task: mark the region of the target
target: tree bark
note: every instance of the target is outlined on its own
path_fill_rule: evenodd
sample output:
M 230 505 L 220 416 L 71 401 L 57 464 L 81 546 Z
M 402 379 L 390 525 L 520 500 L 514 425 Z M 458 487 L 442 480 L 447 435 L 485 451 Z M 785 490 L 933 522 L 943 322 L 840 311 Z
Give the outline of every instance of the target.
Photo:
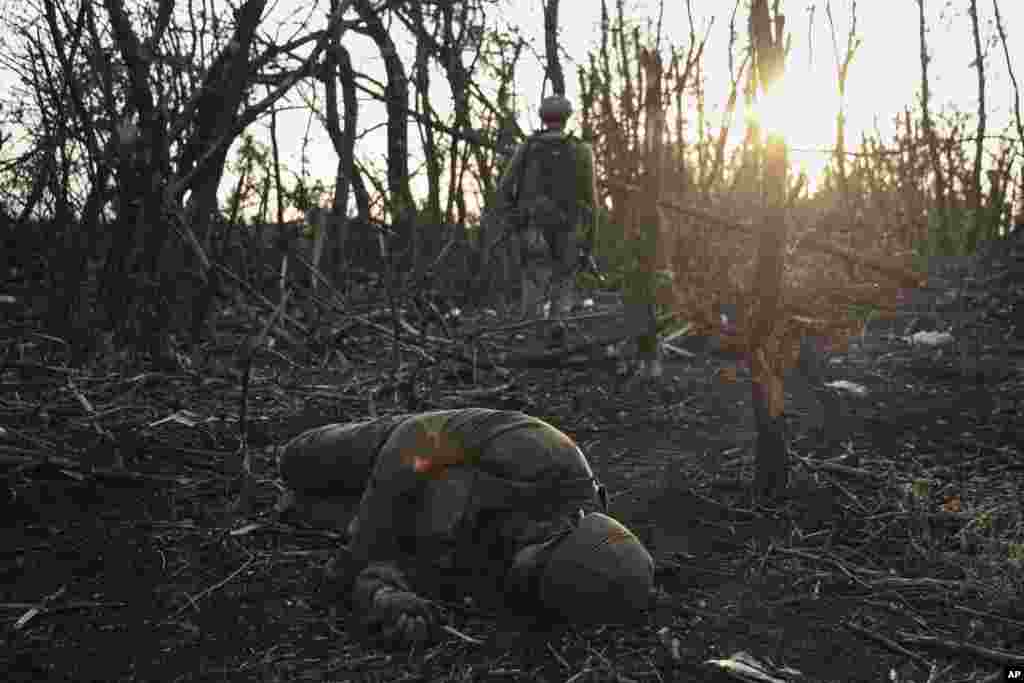
M 440 187 L 442 169 L 433 127 L 428 122 L 435 117 L 429 96 L 430 82 L 430 44 L 423 35 L 417 35 L 415 71 L 417 97 L 420 116 L 420 126 L 421 140 L 424 150 L 428 189 L 427 206 L 427 224 L 433 226 L 439 226 L 442 221 L 441 210 Z M 414 3 L 409 6 L 413 22 L 422 26 L 424 20 L 421 6 Z
M 163 212 L 164 186 L 169 173 L 167 121 L 155 105 L 149 81 L 149 65 L 140 43 L 133 30 L 130 19 L 120 0 L 105 0 L 104 4 L 110 19 L 116 45 L 128 69 L 130 109 L 137 113 L 138 125 L 128 122 L 119 134 L 123 136 L 118 175 L 121 203 L 118 219 L 123 247 L 116 253 L 119 262 L 111 272 L 128 276 L 130 282 L 106 282 L 108 313 L 124 341 L 138 348 L 144 347 L 154 359 L 164 355 L 171 310 L 160 300 L 170 298 L 173 302 L 178 273 L 162 273 L 162 255 L 171 229 Z M 126 284 L 131 294 L 125 294 Z
M 764 184 L 765 190 L 764 202 L 765 216 L 759 240 L 754 286 L 758 298 L 751 340 L 752 399 L 758 431 L 754 488 L 761 500 L 773 500 L 781 496 L 787 484 L 788 472 L 784 411 L 783 368 L 772 336 L 778 334 L 777 323 L 781 318 L 783 264 L 786 228 L 785 223 L 787 154 L 785 142 L 782 137 L 770 133 L 765 150 Z M 771 17 L 766 0 L 753 0 L 750 17 L 751 42 L 754 48 L 756 84 L 766 96 L 773 85 L 783 75 L 785 54 L 783 47 L 784 17 L 779 14 Z M 761 134 L 755 125 L 750 132 L 755 144 L 760 145 Z
M 408 241 L 412 227 L 414 208 L 409 182 L 407 117 L 408 105 L 408 81 L 405 69 L 396 47 L 375 6 L 368 0 L 355 0 L 354 7 L 366 26 L 355 29 L 371 38 L 376 45 L 384 61 L 387 78 L 385 89 L 385 102 L 387 114 L 387 172 L 388 200 L 393 227 L 401 241 Z
M 551 81 L 553 94 L 565 96 L 565 82 L 558 52 L 559 12 L 559 0 L 547 0 L 544 4 L 544 21 L 546 56 L 546 75 Z
M 990 229 L 982 215 L 982 192 L 981 183 L 985 134 L 987 125 L 986 94 L 986 75 L 984 63 L 983 47 L 980 35 L 977 0 L 970 0 L 968 10 L 971 22 L 972 35 L 975 52 L 975 66 L 978 82 L 978 122 L 975 141 L 975 153 L 969 198 L 969 208 L 972 221 L 969 248 L 971 252 L 978 240 L 987 236 L 982 232 Z
M 217 207 L 217 192 L 230 146 L 220 143 L 224 136 L 231 136 L 237 125 L 237 114 L 251 83 L 250 55 L 255 34 L 266 5 L 266 0 L 250 0 L 239 9 L 236 18 L 237 22 L 231 39 L 208 70 L 193 115 L 194 125 L 179 161 L 179 176 L 193 174 L 187 186 L 192 192 L 186 214 L 188 223 L 199 238 L 203 249 L 208 249 L 211 222 Z M 194 297 L 192 308 L 192 342 L 198 344 L 218 286 L 218 275 L 209 270 Z M 206 264 L 201 264 L 200 269 L 206 272 Z
M 928 54 L 926 31 L 927 30 L 924 6 L 925 0 L 916 0 L 919 10 L 919 31 L 921 74 L 921 94 L 922 124 L 931 162 L 934 181 L 935 202 L 938 208 L 942 231 L 946 230 L 950 219 L 947 200 L 946 183 L 938 142 L 930 112 L 930 86 L 928 68 L 931 59 Z
M 1009 51 L 1008 38 L 1004 25 L 999 7 L 998 0 L 993 0 L 993 9 L 995 17 L 995 26 L 999 35 L 1004 54 L 1004 60 L 1007 66 L 1007 70 L 1013 89 L 1013 95 L 1014 105 L 1013 109 L 1015 125 L 1019 141 L 1024 141 L 1024 117 L 1022 117 L 1021 96 L 1021 90 L 1016 77 Z M 1022 196 L 1020 209 L 1021 215 L 1020 221 L 1024 224 L 1024 196 Z M 1021 178 L 1022 192 L 1024 192 L 1024 173 Z
M 332 220 L 324 221 L 324 229 L 330 229 L 331 234 L 327 235 L 329 247 L 328 262 L 332 265 L 331 276 L 336 279 L 339 270 L 348 270 L 343 266 L 349 227 L 347 209 L 354 168 L 354 150 L 358 119 L 358 103 L 356 99 L 354 74 L 348 50 L 341 43 L 342 30 L 339 23 L 332 30 L 325 56 L 326 72 L 325 84 L 327 127 L 329 135 L 338 158 L 331 209 Z M 341 81 L 344 112 L 344 125 L 342 126 L 338 111 L 338 85 Z M 332 10 L 336 9 L 337 0 L 332 0 Z
M 856 2 L 851 5 L 851 26 L 848 33 L 845 54 L 840 55 L 830 3 L 826 4 L 826 14 L 829 22 L 836 66 L 838 98 L 838 110 L 836 116 L 836 148 L 834 156 L 837 182 L 842 204 L 843 215 L 842 219 L 850 233 L 850 246 L 856 250 L 859 243 L 854 217 L 854 203 L 850 191 L 846 163 L 846 90 L 849 68 L 859 44 L 856 34 L 857 19 L 856 12 Z M 855 275 L 853 263 L 847 263 L 851 280 Z
M 637 360 L 641 362 L 644 374 L 649 377 L 661 376 L 661 362 L 658 355 L 656 321 L 656 297 L 659 289 L 658 270 L 665 264 L 660 261 L 668 251 L 664 247 L 661 233 L 663 226 L 660 203 L 663 189 L 665 113 L 662 98 L 663 65 L 659 53 L 643 49 L 639 56 L 639 63 L 646 77 L 644 139 L 643 160 L 644 191 L 638 195 L 639 202 L 634 229 L 637 239 L 635 243 L 638 249 L 638 268 L 635 277 L 632 306 L 636 309 L 635 319 L 639 326 L 637 338 Z

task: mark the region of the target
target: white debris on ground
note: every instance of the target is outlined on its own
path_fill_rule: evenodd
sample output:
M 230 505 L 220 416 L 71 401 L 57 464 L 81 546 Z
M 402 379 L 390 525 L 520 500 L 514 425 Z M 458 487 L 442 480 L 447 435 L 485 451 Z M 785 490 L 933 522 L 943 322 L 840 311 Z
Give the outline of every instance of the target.
M 921 331 L 909 336 L 904 337 L 904 341 L 910 344 L 936 347 L 946 345 L 952 342 L 954 338 L 952 334 L 946 332 L 928 331 Z
M 768 660 L 763 661 L 744 651 L 738 651 L 727 659 L 712 659 L 704 661 L 705 665 L 719 669 L 740 680 L 761 683 L 781 683 L 792 680 L 804 678 L 804 673 L 789 667 L 780 667 Z
M 839 380 L 826 383 L 827 387 L 838 390 L 847 392 L 857 396 L 864 396 L 868 393 L 867 388 L 859 384 L 845 380 Z

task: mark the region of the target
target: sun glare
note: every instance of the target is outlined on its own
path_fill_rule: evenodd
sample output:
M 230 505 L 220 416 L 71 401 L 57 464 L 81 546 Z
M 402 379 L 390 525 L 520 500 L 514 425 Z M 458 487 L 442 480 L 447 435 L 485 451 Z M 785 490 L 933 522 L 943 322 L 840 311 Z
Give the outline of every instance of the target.
M 765 133 L 782 135 L 790 151 L 790 160 L 794 167 L 794 173 L 803 170 L 808 176 L 810 190 L 814 188 L 828 159 L 828 150 L 835 142 L 836 100 L 834 90 L 825 84 L 816 81 L 814 72 L 804 69 L 790 69 L 766 96 L 762 92 L 749 115 L 760 124 Z
M 833 98 L 822 92 L 821 84 L 815 84 L 809 74 L 802 70 L 789 72 L 773 86 L 769 93 L 761 95 L 752 112 L 766 132 L 782 135 L 790 146 L 825 146 L 831 138 L 835 120 Z

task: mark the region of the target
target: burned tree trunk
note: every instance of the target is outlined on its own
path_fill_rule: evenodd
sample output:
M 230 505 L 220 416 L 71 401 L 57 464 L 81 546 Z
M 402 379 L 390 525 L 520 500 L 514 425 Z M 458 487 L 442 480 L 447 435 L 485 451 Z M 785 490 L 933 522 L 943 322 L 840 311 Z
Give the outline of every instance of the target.
M 565 96 L 565 87 L 564 74 L 560 62 L 558 50 L 559 6 L 559 0 L 547 0 L 544 5 L 544 18 L 546 61 L 546 76 L 551 81 L 553 94 Z
M 657 348 L 656 308 L 659 285 L 658 274 L 663 264 L 659 260 L 667 251 L 662 244 L 663 222 L 660 203 L 662 197 L 665 114 L 662 99 L 662 84 L 663 66 L 659 53 L 643 49 L 640 54 L 640 64 L 646 77 L 644 141 L 643 156 L 644 161 L 642 190 L 635 198 L 637 205 L 633 229 L 637 255 L 637 269 L 633 275 L 627 305 L 633 312 L 631 324 L 636 328 L 637 361 L 644 376 L 653 378 L 661 375 L 662 370 Z
M 365 34 L 374 41 L 384 61 L 387 78 L 385 89 L 385 102 L 387 114 L 387 180 L 390 210 L 393 226 L 400 240 L 407 243 L 413 226 L 414 206 L 409 183 L 408 144 L 408 80 L 405 69 L 396 47 L 375 6 L 367 0 L 355 0 L 354 6 L 365 25 L 354 29 Z
M 924 0 L 917 0 L 919 12 L 919 31 L 921 74 L 921 94 L 922 124 L 932 168 L 935 197 L 943 232 L 947 228 L 950 218 L 947 191 L 947 181 L 942 163 L 940 147 L 931 115 L 930 102 L 930 86 L 928 68 L 931 59 L 928 53 L 926 33 L 926 21 L 924 7 Z
M 754 286 L 758 299 L 751 340 L 752 398 L 757 426 L 755 489 L 762 499 L 769 500 L 779 497 L 787 485 L 788 475 L 784 407 L 783 369 L 777 344 L 781 314 L 781 295 L 785 238 L 786 174 L 788 162 L 785 141 L 780 136 L 771 134 L 767 143 L 764 168 L 765 206 L 764 222 L 758 240 L 758 250 Z M 757 84 L 764 95 L 768 95 L 784 69 L 784 17 L 777 14 L 772 22 L 766 0 L 755 0 L 751 9 L 750 24 L 751 41 L 754 49 Z M 761 133 L 755 129 L 752 134 L 759 145 Z
M 341 28 L 339 23 L 332 31 L 325 57 L 326 70 L 325 83 L 327 130 L 338 158 L 335 180 L 335 188 L 330 214 L 331 220 L 322 221 L 322 230 L 331 234 L 318 235 L 318 239 L 328 240 L 328 260 L 332 266 L 331 270 L 334 275 L 342 269 L 349 227 L 347 212 L 348 200 L 354 172 L 354 149 L 358 119 L 358 103 L 356 99 L 354 74 L 348 50 L 341 43 Z M 340 80 L 344 111 L 344 126 L 341 122 L 338 110 L 338 84 Z

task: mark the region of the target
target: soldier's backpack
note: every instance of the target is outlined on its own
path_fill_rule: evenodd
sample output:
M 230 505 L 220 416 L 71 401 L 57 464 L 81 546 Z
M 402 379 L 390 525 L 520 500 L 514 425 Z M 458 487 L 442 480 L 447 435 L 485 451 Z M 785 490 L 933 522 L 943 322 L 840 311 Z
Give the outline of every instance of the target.
M 527 140 L 520 171 L 521 177 L 518 187 L 517 201 L 520 209 L 527 217 L 528 222 L 544 232 L 575 229 L 579 216 L 579 202 L 577 196 L 577 160 L 575 140 L 571 135 L 536 134 Z

